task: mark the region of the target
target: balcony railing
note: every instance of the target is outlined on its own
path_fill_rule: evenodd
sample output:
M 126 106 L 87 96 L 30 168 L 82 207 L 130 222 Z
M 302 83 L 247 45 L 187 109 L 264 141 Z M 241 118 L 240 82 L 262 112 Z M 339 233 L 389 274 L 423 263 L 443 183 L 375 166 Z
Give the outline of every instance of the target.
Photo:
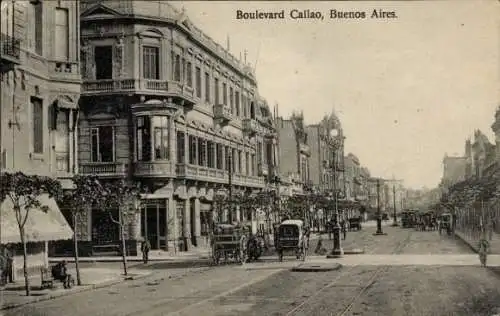
M 243 131 L 248 134 L 253 135 L 258 132 L 258 122 L 254 119 L 247 118 L 243 120 Z
M 176 164 L 176 173 L 177 177 L 202 181 L 225 183 L 229 183 L 229 173 L 228 171 L 205 167 L 206 166 L 201 166 L 185 164 Z M 238 174 L 232 174 L 232 184 L 234 185 L 256 187 L 264 187 L 264 180 L 262 177 Z
M 124 163 L 114 162 L 89 162 L 85 163 L 79 163 L 79 173 L 87 175 L 96 175 L 102 177 L 122 177 L 126 175 L 126 167 Z
M 119 79 L 84 80 L 82 87 L 82 95 L 88 95 L 105 94 L 138 92 L 159 94 L 165 96 L 181 97 L 192 102 L 194 101 L 194 89 L 180 82 L 162 80 L 144 79 L 131 79 L 133 78 L 125 79 L 121 78 Z
M 174 177 L 175 173 L 174 164 L 169 161 L 140 161 L 135 163 L 134 175 L 144 177 Z
M 0 50 L 2 62 L 3 63 L 6 61 L 17 64 L 21 63 L 20 62 L 20 48 L 21 40 L 6 34 L 2 33 L 0 35 Z

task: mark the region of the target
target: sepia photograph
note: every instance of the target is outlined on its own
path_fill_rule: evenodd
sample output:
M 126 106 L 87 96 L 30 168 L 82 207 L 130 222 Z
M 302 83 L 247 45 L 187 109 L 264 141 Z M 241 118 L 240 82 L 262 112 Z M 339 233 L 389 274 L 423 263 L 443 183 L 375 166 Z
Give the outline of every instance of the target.
M 39 0 L 0 0 L 0 316 L 419 316 L 500 316 L 500 0 L 303 1 Z

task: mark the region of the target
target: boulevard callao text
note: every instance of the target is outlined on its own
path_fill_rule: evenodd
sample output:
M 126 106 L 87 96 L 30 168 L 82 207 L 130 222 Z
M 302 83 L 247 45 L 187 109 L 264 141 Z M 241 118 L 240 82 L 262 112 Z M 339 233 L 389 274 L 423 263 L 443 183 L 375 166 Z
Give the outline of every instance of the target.
M 359 11 L 350 11 L 331 9 L 326 12 L 317 10 L 307 9 L 302 10 L 296 9 L 287 10 L 271 11 L 260 10 L 250 11 L 236 10 L 236 20 L 282 20 L 286 19 L 299 20 L 323 20 L 327 19 L 336 20 L 359 19 L 357 20 L 370 19 L 394 19 L 398 18 L 396 12 L 388 10 L 378 9 Z

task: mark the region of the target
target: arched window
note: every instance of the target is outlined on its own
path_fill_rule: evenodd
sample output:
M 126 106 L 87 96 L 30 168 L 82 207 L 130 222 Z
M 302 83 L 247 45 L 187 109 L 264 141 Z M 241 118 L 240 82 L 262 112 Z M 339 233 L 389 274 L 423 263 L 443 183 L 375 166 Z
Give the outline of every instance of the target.
M 250 117 L 251 119 L 255 119 L 255 105 L 253 101 L 250 104 Z

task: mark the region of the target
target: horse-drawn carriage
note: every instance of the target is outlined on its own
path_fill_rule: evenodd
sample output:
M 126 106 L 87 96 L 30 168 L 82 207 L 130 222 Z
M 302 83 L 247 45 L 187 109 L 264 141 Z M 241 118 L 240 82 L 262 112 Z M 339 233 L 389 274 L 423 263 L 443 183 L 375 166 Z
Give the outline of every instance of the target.
M 415 210 L 406 210 L 402 212 L 401 213 L 401 220 L 403 228 L 411 228 L 415 227 L 417 220 L 417 215 Z
M 348 229 L 349 227 L 349 231 L 356 230 L 361 230 L 361 226 L 362 218 L 361 216 L 356 216 L 358 217 L 353 217 L 348 219 L 348 225 L 349 223 Z
M 302 220 L 285 220 L 279 225 L 278 230 L 276 235 L 277 239 L 275 243 L 276 243 L 276 249 L 278 253 L 279 259 L 281 262 L 283 260 L 283 256 L 285 251 L 294 251 L 296 258 L 305 261 L 306 256 L 309 242 L 308 238 L 305 233 L 304 224 Z
M 212 256 L 213 264 L 218 265 L 223 258 L 225 263 L 232 260 L 238 263 L 242 263 L 245 261 L 244 254 L 246 238 L 245 233 L 246 228 L 230 224 L 216 224 L 215 223 L 211 240 Z
M 439 216 L 439 224 L 438 226 L 439 234 L 442 234 L 442 231 L 447 231 L 445 232 L 449 235 L 451 235 L 452 231 L 452 218 L 453 220 L 452 214 L 448 213 L 444 213 Z

